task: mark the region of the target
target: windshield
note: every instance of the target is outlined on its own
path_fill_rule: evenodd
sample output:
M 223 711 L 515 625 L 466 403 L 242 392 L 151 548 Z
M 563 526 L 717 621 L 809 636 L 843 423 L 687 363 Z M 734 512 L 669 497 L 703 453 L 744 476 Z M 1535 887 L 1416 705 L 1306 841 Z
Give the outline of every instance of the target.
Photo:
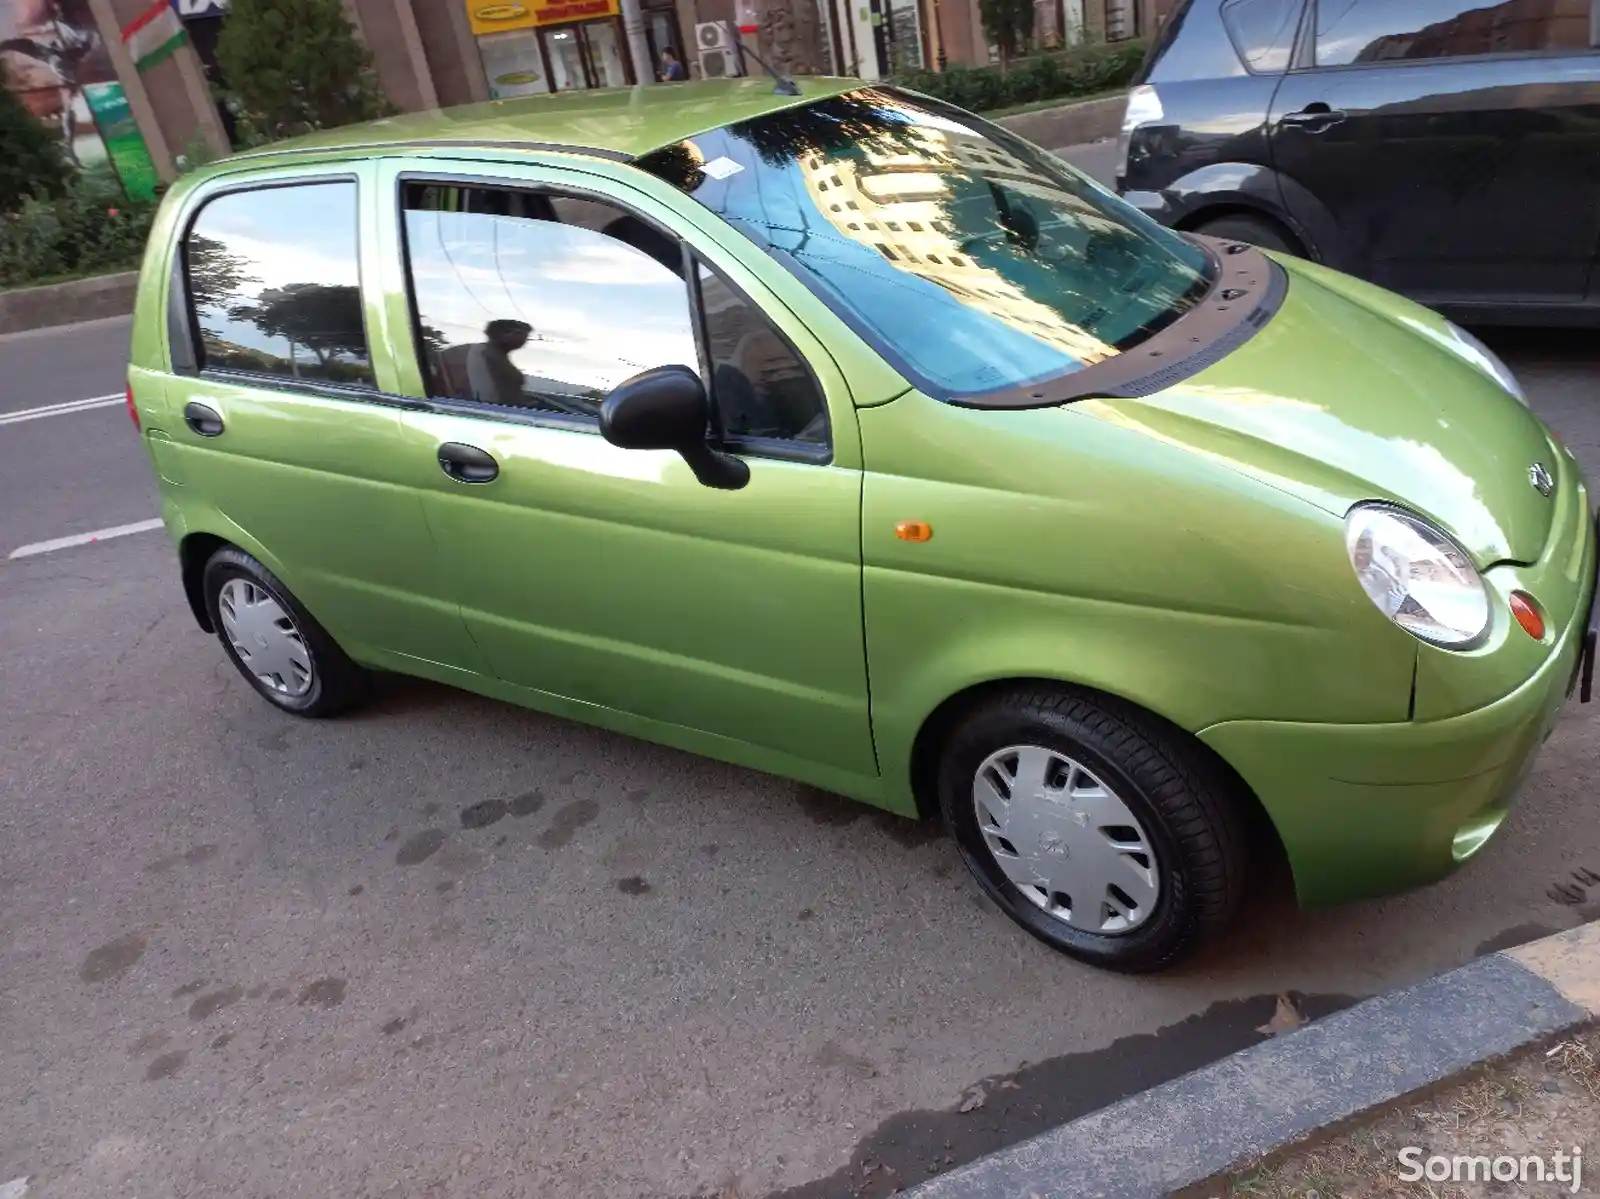
M 636 163 L 687 192 L 782 261 L 919 388 L 938 399 L 958 400 L 1042 384 L 1132 349 L 1197 304 L 1210 286 L 1210 257 L 1048 155 L 995 126 L 955 109 L 888 89 L 872 87 L 736 124 L 657 150 Z

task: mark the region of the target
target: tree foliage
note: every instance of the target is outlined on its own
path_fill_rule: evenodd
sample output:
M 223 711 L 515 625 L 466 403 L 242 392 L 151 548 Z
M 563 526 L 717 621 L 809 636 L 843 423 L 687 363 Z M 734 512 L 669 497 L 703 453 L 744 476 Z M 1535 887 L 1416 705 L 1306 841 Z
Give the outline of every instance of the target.
M 1010 61 L 1022 51 L 1033 36 L 1035 25 L 1035 13 L 1034 0 L 979 0 L 980 18 L 986 35 L 998 47 L 1002 70 L 1008 68 Z
M 389 115 L 395 111 L 383 94 L 366 48 L 360 43 L 340 0 L 234 0 L 217 42 L 216 58 L 229 87 L 225 98 L 236 115 L 242 139 L 251 145 Z
M 43 124 L 6 85 L 4 67 L 0 64 L 0 213 L 15 213 L 27 197 L 60 195 L 67 181 L 69 170 L 60 140 L 55 131 Z

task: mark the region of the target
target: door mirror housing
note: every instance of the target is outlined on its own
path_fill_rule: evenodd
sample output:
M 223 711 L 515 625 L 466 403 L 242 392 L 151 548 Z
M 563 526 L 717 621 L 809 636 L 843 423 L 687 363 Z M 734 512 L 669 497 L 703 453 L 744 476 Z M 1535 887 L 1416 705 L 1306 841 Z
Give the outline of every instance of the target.
M 734 491 L 748 484 L 750 473 L 747 462 L 713 449 L 707 441 L 711 405 L 699 373 L 684 365 L 671 365 L 649 369 L 622 382 L 606 396 L 599 411 L 599 431 L 606 441 L 623 449 L 671 450 L 680 454 L 703 486 Z

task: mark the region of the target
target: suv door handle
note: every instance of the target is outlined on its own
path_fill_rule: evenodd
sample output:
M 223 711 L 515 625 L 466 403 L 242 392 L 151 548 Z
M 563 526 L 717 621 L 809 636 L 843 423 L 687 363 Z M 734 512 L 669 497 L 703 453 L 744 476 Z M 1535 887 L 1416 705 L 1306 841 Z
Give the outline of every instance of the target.
M 440 445 L 437 455 L 439 465 L 446 475 L 462 483 L 483 484 L 491 482 L 499 475 L 498 461 L 491 455 L 478 447 L 462 443 L 449 442 Z
M 1330 109 L 1325 103 L 1315 102 L 1298 111 L 1285 114 L 1279 118 L 1279 125 L 1298 128 L 1314 134 L 1322 132 L 1347 119 L 1347 115 L 1344 111 Z
M 216 437 L 224 432 L 225 426 L 221 415 L 209 406 L 191 400 L 184 408 L 183 416 L 186 424 L 197 434 L 203 437 Z

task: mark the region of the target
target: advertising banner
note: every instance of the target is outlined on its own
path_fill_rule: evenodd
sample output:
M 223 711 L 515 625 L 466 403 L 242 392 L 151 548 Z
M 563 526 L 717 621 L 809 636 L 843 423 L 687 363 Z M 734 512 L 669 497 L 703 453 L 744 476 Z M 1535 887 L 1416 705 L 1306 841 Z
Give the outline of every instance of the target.
M 89 84 L 83 90 L 102 139 L 108 156 L 122 183 L 125 192 L 131 199 L 154 200 L 159 179 L 155 167 L 120 82 Z

